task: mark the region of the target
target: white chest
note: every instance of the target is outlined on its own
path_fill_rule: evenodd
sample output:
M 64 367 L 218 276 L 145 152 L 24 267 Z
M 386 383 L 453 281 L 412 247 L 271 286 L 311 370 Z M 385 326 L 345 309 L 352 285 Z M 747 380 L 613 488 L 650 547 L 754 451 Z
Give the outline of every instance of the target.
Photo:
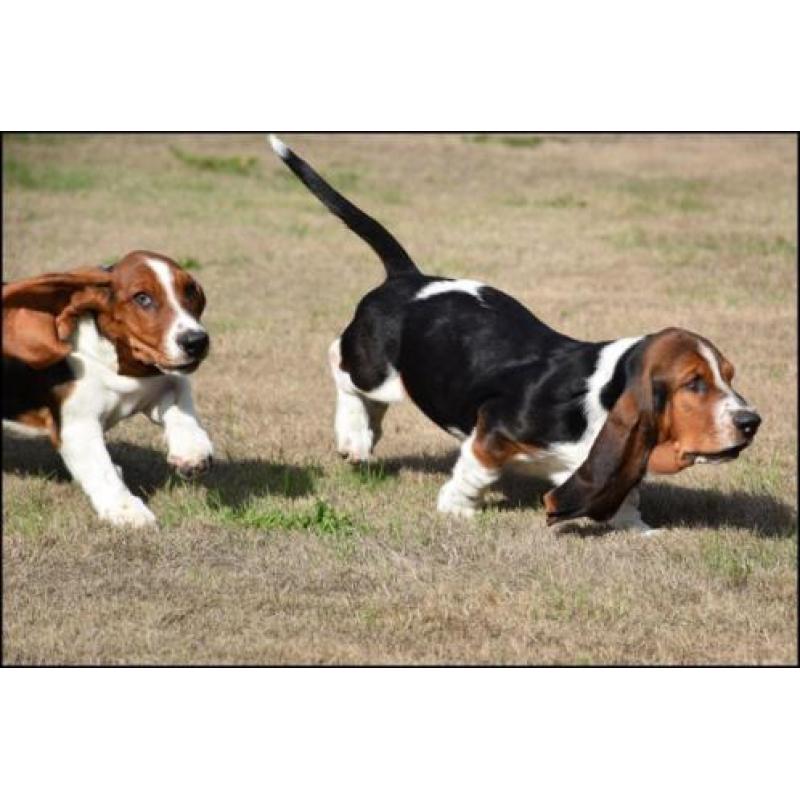
M 65 403 L 65 409 L 72 414 L 96 416 L 107 430 L 123 419 L 148 408 L 169 388 L 171 379 L 167 376 L 157 376 L 145 378 L 122 376 L 117 373 L 118 363 L 113 343 L 99 334 L 93 320 L 87 316 L 80 320 L 73 338 L 74 350 L 67 360 L 77 379 L 76 387 Z

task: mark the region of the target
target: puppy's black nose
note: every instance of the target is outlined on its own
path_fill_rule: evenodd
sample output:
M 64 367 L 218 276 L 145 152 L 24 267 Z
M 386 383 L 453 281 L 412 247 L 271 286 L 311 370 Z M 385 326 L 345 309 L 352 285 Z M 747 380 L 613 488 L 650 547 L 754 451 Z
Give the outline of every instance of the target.
M 756 412 L 742 410 L 734 413 L 733 418 L 733 422 L 737 429 L 743 433 L 746 437 L 751 438 L 754 436 L 761 422 L 760 416 Z
M 209 338 L 205 331 L 199 330 L 190 330 L 180 334 L 177 338 L 177 344 L 192 358 L 202 358 L 207 352 L 209 348 Z

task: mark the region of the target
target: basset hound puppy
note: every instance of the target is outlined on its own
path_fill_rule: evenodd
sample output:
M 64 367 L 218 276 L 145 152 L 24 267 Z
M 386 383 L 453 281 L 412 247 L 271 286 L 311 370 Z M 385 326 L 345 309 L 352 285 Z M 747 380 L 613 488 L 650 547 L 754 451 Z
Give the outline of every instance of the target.
M 154 514 L 125 486 L 119 469 L 112 462 L 104 442 L 104 432 L 139 411 L 164 428 L 169 461 L 183 477 L 205 472 L 212 460 L 212 445 L 195 414 L 188 375 L 196 370 L 209 351 L 209 337 L 199 320 L 207 301 L 198 282 L 171 259 L 153 252 L 132 251 L 113 266 L 47 274 L 3 284 L 3 429 L 19 435 L 46 435 L 57 449 L 69 471 L 88 496 L 99 517 L 114 524 L 140 526 L 156 523 Z
M 448 279 L 423 275 L 400 244 L 379 224 L 338 193 L 278 138 L 270 137 L 272 148 L 311 192 L 379 255 L 386 270 L 386 281 L 360 300 L 353 320 L 329 349 L 330 363 L 337 392 L 335 428 L 339 451 L 353 463 L 368 460 L 380 436 L 382 420 L 388 406 L 408 396 L 433 422 L 463 442 L 452 477 L 438 494 L 439 511 L 468 516 L 474 514 L 482 495 L 508 465 L 521 462 L 556 486 L 543 497 L 548 524 L 581 517 L 608 522 L 614 527 L 650 531 L 639 515 L 637 486 L 646 473 L 675 473 L 695 463 L 720 463 L 734 458 L 751 443 L 761 421 L 754 409 L 732 388 L 733 366 L 708 339 L 676 327 L 643 336 L 596 343 L 575 340 L 551 329 L 508 295 L 476 281 Z

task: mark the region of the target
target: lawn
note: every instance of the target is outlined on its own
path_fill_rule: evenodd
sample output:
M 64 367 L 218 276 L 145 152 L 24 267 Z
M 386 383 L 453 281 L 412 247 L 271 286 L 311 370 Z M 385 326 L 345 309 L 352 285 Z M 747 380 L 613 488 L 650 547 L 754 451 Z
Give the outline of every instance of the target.
M 360 296 L 382 280 L 382 267 L 367 247 L 320 206 L 256 136 L 11 136 L 3 138 L 3 280 L 108 261 L 136 248 L 161 251 L 179 260 L 205 286 L 212 353 L 195 378 L 196 403 L 217 450 L 213 472 L 191 484 L 170 475 L 159 430 L 144 419 L 127 420 L 108 435 L 112 456 L 161 520 L 158 531 L 117 530 L 101 524 L 48 445 L 3 439 L 3 662 L 11 664 L 423 664 L 661 664 L 792 663 L 797 661 L 797 165 L 793 136 L 507 136 L 285 135 L 285 139 L 359 205 L 386 223 L 427 273 L 483 280 L 514 295 L 555 328 L 577 338 L 603 340 L 681 326 L 708 336 L 737 367 L 735 386 L 765 418 L 754 445 L 733 464 L 699 467 L 643 486 L 643 517 L 667 532 L 650 539 L 582 523 L 559 535 L 544 525 L 541 484 L 512 475 L 489 494 L 486 511 L 470 522 L 436 515 L 436 494 L 455 461 L 456 443 L 408 403 L 389 410 L 375 465 L 354 470 L 339 460 L 333 444 L 334 390 L 327 369 L 327 347 L 343 328 Z

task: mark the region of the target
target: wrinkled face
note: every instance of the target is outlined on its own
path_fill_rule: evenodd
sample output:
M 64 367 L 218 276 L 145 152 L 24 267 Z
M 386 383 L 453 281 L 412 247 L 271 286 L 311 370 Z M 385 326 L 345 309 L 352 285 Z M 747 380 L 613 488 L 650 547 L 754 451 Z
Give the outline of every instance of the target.
M 660 449 L 670 445 L 680 468 L 696 463 L 720 463 L 735 458 L 753 439 L 761 421 L 754 409 L 731 386 L 734 374 L 734 367 L 708 340 L 686 331 L 671 329 L 659 335 L 648 353 L 650 361 L 663 366 L 653 371 L 655 393 L 663 409 L 658 420 Z
M 208 353 L 210 339 L 199 320 L 205 305 L 205 298 L 202 288 L 190 275 L 169 258 L 151 252 L 138 251 L 129 254 L 111 268 L 111 300 L 108 310 L 99 317 L 102 331 L 115 341 L 122 354 L 121 362 L 131 360 L 166 373 L 188 373 L 195 370 Z

